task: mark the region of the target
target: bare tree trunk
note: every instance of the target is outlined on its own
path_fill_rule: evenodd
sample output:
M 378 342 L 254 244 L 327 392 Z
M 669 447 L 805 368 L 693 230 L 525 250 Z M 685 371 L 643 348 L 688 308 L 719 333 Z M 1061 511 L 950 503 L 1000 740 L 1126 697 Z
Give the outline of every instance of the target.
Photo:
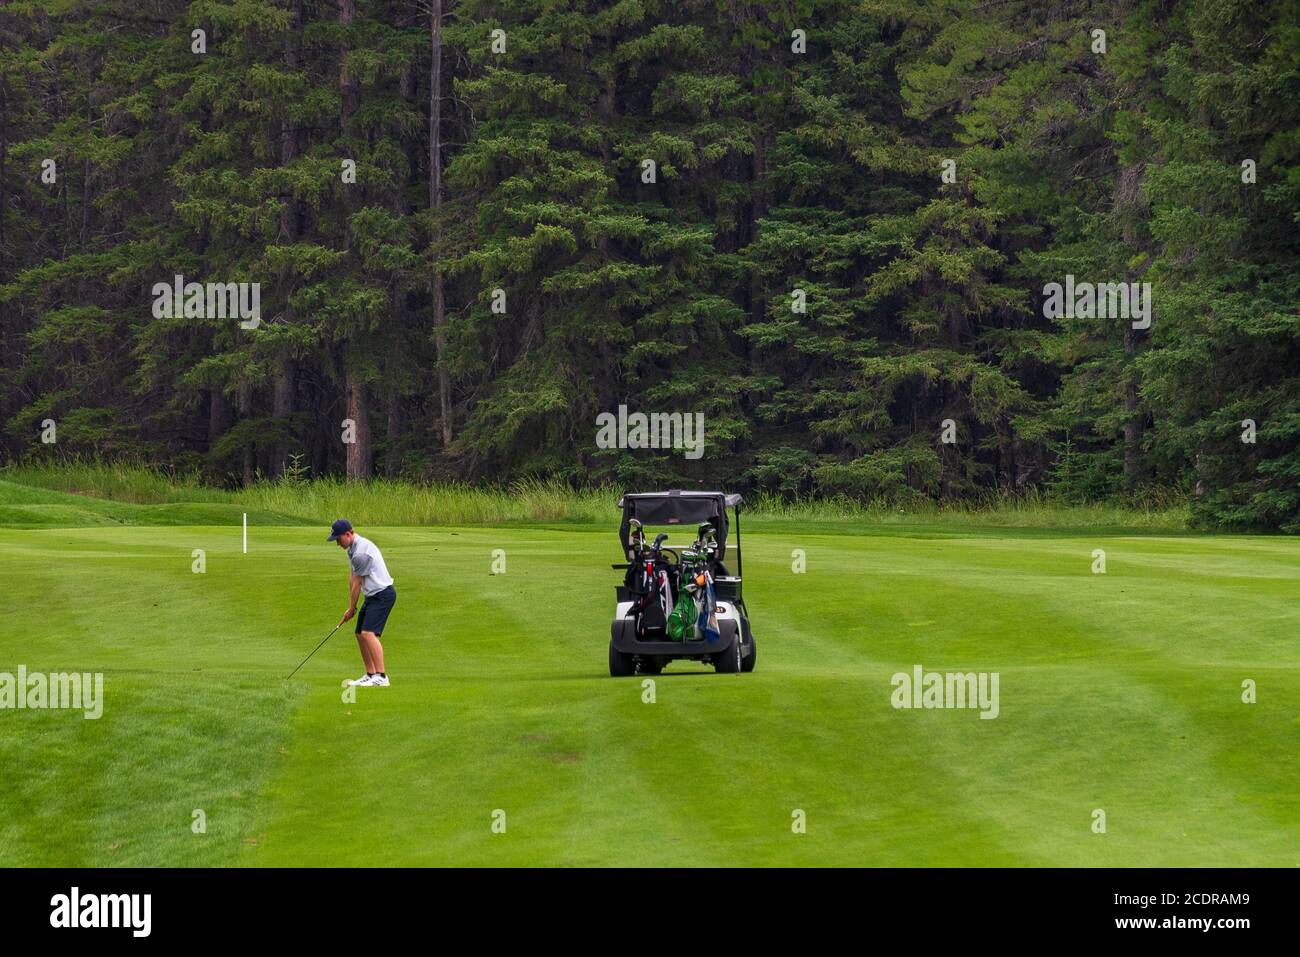
M 608 169 L 613 161 L 612 141 L 614 136 L 613 128 L 617 118 L 617 65 L 611 61 L 609 74 L 605 79 L 597 100 L 597 116 L 603 128 L 600 143 L 602 161 Z M 596 377 L 596 387 L 598 411 L 607 411 L 615 408 L 617 395 L 616 388 L 620 376 L 619 361 L 613 346 L 603 334 L 596 343 L 600 358 L 600 369 Z M 609 255 L 609 237 L 603 234 L 597 238 L 596 246 L 603 262 L 607 262 Z M 581 443 L 576 443 L 577 460 L 580 467 L 587 467 Z M 606 39 L 605 51 L 608 55 L 614 51 L 614 41 L 611 37 Z
M 250 417 L 252 406 L 252 391 L 251 382 L 245 377 L 241 377 L 238 382 L 237 391 L 238 410 L 241 420 Z M 243 483 L 245 487 L 252 485 L 255 477 L 254 468 L 254 448 L 246 439 L 243 448 Z
M 748 243 L 752 245 L 757 242 L 760 226 L 760 220 L 767 214 L 767 200 L 764 189 L 763 180 L 766 170 L 765 146 L 763 132 L 759 130 L 754 133 L 752 144 L 751 168 L 752 194 Z M 761 275 L 755 269 L 750 278 L 750 305 L 751 321 L 757 324 L 765 320 L 766 296 Z M 753 341 L 746 338 L 747 343 Z
M 1017 487 L 1016 478 L 1017 467 L 1015 453 L 1014 435 L 1010 422 L 1010 416 L 1003 415 L 997 425 L 997 434 L 999 461 L 1000 484 L 1008 492 L 1015 492 Z
M 1141 446 L 1144 438 L 1144 418 L 1140 407 L 1138 374 L 1133 362 L 1141 333 L 1132 328 L 1132 320 L 1124 320 L 1123 345 L 1125 357 L 1123 379 L 1125 419 L 1123 426 L 1123 471 L 1125 487 L 1132 489 L 1140 482 L 1144 471 Z M 1136 240 L 1136 207 L 1141 197 L 1141 168 L 1136 166 L 1122 166 L 1118 172 L 1114 210 L 1123 219 L 1122 236 L 1124 244 L 1130 255 Z M 1128 274 L 1126 281 L 1137 278 Z
M 403 215 L 409 214 L 413 207 L 407 186 L 418 180 L 423 151 L 416 137 L 407 136 L 398 120 L 394 125 L 393 134 L 403 145 L 408 165 L 407 181 L 397 183 L 393 193 L 394 211 Z M 418 106 L 418 84 L 417 63 L 413 60 L 402 68 L 398 82 L 399 93 L 404 105 L 413 109 Z M 400 21 L 403 29 L 415 28 L 421 21 L 420 0 L 408 0 Z
M 209 391 L 208 446 L 209 450 L 231 426 L 231 408 L 222 391 L 219 387 L 214 387 Z
M 0 76 L 0 280 L 4 279 L 6 275 L 2 265 L 6 247 L 4 227 L 5 221 L 4 211 L 7 207 L 6 168 L 8 141 L 8 110 L 9 96 L 7 79 Z
M 348 343 L 344 345 L 345 383 L 347 418 L 354 422 L 354 441 L 346 445 L 346 475 L 348 480 L 360 480 L 370 477 L 372 460 L 368 400 L 366 385 L 351 354 Z M 340 132 L 346 137 L 350 120 L 358 108 L 360 95 L 359 80 L 347 65 L 348 41 L 344 38 L 340 52 L 340 75 L 339 84 L 341 101 Z M 338 24 L 345 28 L 354 22 L 356 10 L 355 0 L 339 0 Z M 353 205 L 347 201 L 345 192 L 344 211 L 345 219 L 350 213 Z M 350 228 L 345 225 L 345 243 L 350 247 Z
M 766 170 L 766 154 L 760 107 L 755 105 L 753 119 L 754 128 L 751 139 L 752 150 L 750 167 L 751 197 L 748 219 L 738 240 L 741 248 L 751 247 L 758 241 L 759 221 L 767 214 L 767 201 L 763 182 Z M 746 42 L 740 52 L 740 71 L 746 88 L 756 104 L 760 102 L 757 75 L 757 62 L 760 56 L 759 50 L 753 42 Z M 751 322 L 757 324 L 765 321 L 766 293 L 759 270 L 755 267 L 751 272 L 748 284 L 748 303 Z M 752 28 L 758 20 L 758 14 L 754 6 L 744 2 L 734 7 L 733 20 L 737 25 Z M 754 357 L 753 339 L 745 336 L 743 347 L 747 360 Z
M 1139 386 L 1137 373 L 1132 364 L 1137 344 L 1137 334 L 1130 323 L 1125 325 L 1124 336 L 1125 367 L 1124 396 L 1125 421 L 1123 427 L 1124 448 L 1123 455 L 1124 481 L 1127 487 L 1133 488 L 1140 479 L 1142 471 L 1141 449 L 1144 433 L 1144 424 L 1139 406 Z
M 431 0 L 430 131 L 429 161 L 430 171 L 430 206 L 435 215 L 442 202 L 441 179 L 442 168 L 441 145 L 441 87 L 442 53 L 441 23 L 443 15 L 443 0 Z M 433 334 L 438 364 L 438 383 L 443 449 L 449 449 L 453 440 L 449 371 L 446 366 L 445 305 L 445 284 L 443 275 L 436 268 L 433 277 Z M 433 238 L 435 261 L 441 257 L 440 232 L 435 228 Z
M 277 354 L 273 385 L 273 416 L 277 419 L 288 419 L 295 410 L 294 363 L 286 348 L 282 347 Z M 284 61 L 286 67 L 291 73 L 297 71 L 301 62 L 300 40 L 302 23 L 302 0 L 293 0 L 290 13 L 290 28 L 285 40 Z M 279 133 L 279 154 L 281 167 L 290 166 L 299 154 L 298 134 L 290 118 L 286 115 L 281 117 Z M 284 196 L 284 208 L 281 215 L 280 232 L 290 245 L 298 239 L 300 216 L 299 204 L 293 195 Z M 268 473 L 273 479 L 282 475 L 289 449 L 283 441 L 275 443 L 268 466 Z M 292 324 L 295 318 L 291 300 L 296 285 L 291 275 L 285 285 L 284 322 Z
M 420 179 L 425 150 L 416 137 L 408 137 L 398 121 L 391 132 L 402 144 L 407 163 L 407 177 L 397 180 L 389 198 L 394 212 L 400 216 L 409 216 L 415 207 L 408 187 Z M 386 452 L 380 468 L 387 475 L 395 475 L 400 465 L 399 445 L 401 433 L 405 429 L 408 417 L 407 397 L 395 386 L 385 394 L 386 416 Z M 403 103 L 412 110 L 419 107 L 419 80 L 418 63 L 413 59 L 402 67 L 398 80 L 398 90 Z M 396 327 L 404 332 L 412 323 L 411 290 L 404 285 L 398 285 L 393 294 L 394 319 Z M 407 0 L 398 19 L 403 29 L 416 28 L 422 21 L 422 0 Z M 394 342 L 391 354 L 396 364 L 404 359 L 402 342 Z
M 382 473 L 391 477 L 399 473 L 401 457 L 398 442 L 404 428 L 406 416 L 402 396 L 394 392 L 387 397 L 387 406 L 386 425 L 387 449 L 384 459 Z
M 295 364 L 291 358 L 285 356 L 282 361 L 274 380 L 272 410 L 273 416 L 278 419 L 286 419 L 294 412 L 295 400 Z M 283 451 L 280 444 L 277 444 L 277 455 L 281 455 Z M 276 463 L 277 473 L 280 463 Z
M 347 408 L 347 417 L 354 422 L 354 441 L 346 445 L 346 476 L 348 480 L 363 480 L 371 476 L 371 441 L 369 419 L 368 397 L 365 384 L 357 373 L 349 372 L 346 388 Z
M 341 48 L 340 79 L 339 83 L 341 98 L 341 116 L 344 126 L 357 109 L 359 104 L 359 80 L 347 65 L 346 60 L 349 51 L 348 41 L 344 38 Z M 356 5 L 355 0 L 339 0 L 338 24 L 342 27 L 349 27 L 355 19 Z
M 290 27 L 285 41 L 284 62 L 288 72 L 297 72 L 301 62 L 300 40 L 302 23 L 302 0 L 294 0 L 290 13 Z M 287 166 L 297 158 L 299 151 L 297 132 L 289 116 L 285 115 L 280 118 L 279 137 L 280 166 Z M 298 236 L 299 206 L 293 196 L 284 196 L 285 205 L 281 215 L 280 231 L 291 242 Z
M 86 158 L 83 162 L 82 200 L 82 214 L 79 238 L 80 245 L 83 249 L 87 244 L 90 222 L 90 182 L 92 173 L 90 161 Z

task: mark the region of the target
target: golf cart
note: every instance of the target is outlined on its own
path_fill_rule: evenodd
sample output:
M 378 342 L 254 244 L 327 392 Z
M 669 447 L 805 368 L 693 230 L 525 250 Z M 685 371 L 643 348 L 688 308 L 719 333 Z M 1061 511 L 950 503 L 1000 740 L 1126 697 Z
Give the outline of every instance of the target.
M 623 584 L 616 586 L 617 601 L 609 649 L 609 672 L 613 677 L 660 673 L 671 660 L 682 659 L 711 663 L 718 673 L 751 672 L 756 664 L 756 648 L 742 594 L 740 539 L 740 495 L 717 492 L 671 490 L 623 495 L 618 503 L 623 512 L 619 536 L 627 562 L 612 564 L 613 569 L 626 571 Z M 661 533 L 650 543 L 646 531 L 648 526 L 695 527 L 696 538 L 692 544 L 665 544 L 668 532 Z M 735 576 L 726 564 L 728 539 L 728 507 L 735 513 Z

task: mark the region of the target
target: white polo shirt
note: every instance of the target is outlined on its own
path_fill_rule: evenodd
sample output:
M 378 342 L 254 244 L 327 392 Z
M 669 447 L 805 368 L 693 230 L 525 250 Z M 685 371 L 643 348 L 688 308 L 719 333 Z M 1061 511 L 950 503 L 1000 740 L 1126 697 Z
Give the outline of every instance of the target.
M 393 584 L 393 580 L 388 571 L 383 558 L 377 546 L 371 541 L 357 534 L 351 546 L 347 547 L 352 573 L 362 578 L 362 593 L 368 597 L 373 595 Z

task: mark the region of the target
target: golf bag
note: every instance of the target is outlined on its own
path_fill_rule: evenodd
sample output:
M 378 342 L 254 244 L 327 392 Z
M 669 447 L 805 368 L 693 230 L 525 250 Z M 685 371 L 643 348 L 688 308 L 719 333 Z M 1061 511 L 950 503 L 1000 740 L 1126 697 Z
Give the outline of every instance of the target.
M 678 570 L 678 599 L 667 625 L 669 638 L 680 641 L 705 639 L 710 642 L 716 642 L 721 635 L 716 616 L 716 602 L 710 565 L 714 561 L 709 539 L 705 534 L 710 526 L 702 526 L 700 537 L 692 548 L 682 553 L 682 562 Z
M 720 629 L 716 615 L 717 605 L 712 576 L 706 571 L 706 582 L 699 603 L 699 612 L 695 629 L 710 643 L 716 642 L 720 637 Z
M 698 610 L 695 599 L 686 588 L 679 588 L 678 600 L 667 620 L 667 632 L 670 639 L 676 641 L 694 640 L 695 636 L 696 622 L 698 618 Z
M 634 609 L 638 637 L 643 638 L 664 633 L 673 607 L 670 583 L 662 559 L 645 556 L 631 565 L 626 582 L 631 595 L 637 596 Z

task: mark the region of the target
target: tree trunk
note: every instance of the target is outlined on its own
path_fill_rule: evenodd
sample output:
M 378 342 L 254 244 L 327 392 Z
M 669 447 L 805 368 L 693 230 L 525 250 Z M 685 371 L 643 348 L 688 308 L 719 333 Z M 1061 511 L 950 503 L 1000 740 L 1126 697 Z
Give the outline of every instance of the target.
M 443 14 L 443 0 L 431 0 L 430 133 L 429 159 L 430 173 L 430 206 L 435 214 L 441 205 L 441 180 L 442 168 L 441 145 L 441 99 L 442 44 L 441 25 Z M 444 278 L 436 266 L 441 254 L 439 229 L 435 226 L 433 237 L 435 268 L 433 276 L 433 334 L 438 366 L 438 384 L 443 450 L 449 449 L 453 439 L 449 371 L 446 366 L 445 307 L 445 289 Z
M 90 209 L 91 205 L 90 194 L 90 182 L 92 173 L 90 161 L 87 159 L 83 161 L 82 199 L 82 213 L 79 240 L 80 246 L 84 249 L 88 240 L 90 221 Z
M 345 128 L 348 120 L 356 111 L 359 105 L 359 81 L 346 62 L 349 50 L 347 38 L 342 41 L 340 53 L 340 79 L 339 84 L 341 99 L 341 117 Z M 355 0 L 339 0 L 338 24 L 345 28 L 351 25 L 355 19 L 356 5 Z
M 597 116 L 603 128 L 600 143 L 601 159 L 606 169 L 611 168 L 613 161 L 612 143 L 617 115 L 617 64 L 611 61 L 610 73 L 606 76 L 597 100 Z M 602 335 L 597 342 L 600 366 L 595 379 L 598 412 L 613 410 L 616 404 L 617 390 L 621 375 L 618 355 L 608 339 Z M 601 232 L 596 241 L 596 246 L 602 264 L 610 262 L 609 237 Z M 614 49 L 613 37 L 607 37 L 605 43 L 605 54 L 612 54 Z M 578 451 L 578 463 L 580 467 L 588 467 L 579 444 Z
M 246 419 L 251 415 L 252 403 L 252 391 L 251 382 L 245 377 L 241 377 L 238 382 L 237 391 L 238 412 L 241 420 Z M 243 485 L 247 487 L 252 485 L 255 477 L 254 468 L 254 448 L 246 438 L 243 448 L 243 460 L 242 464 L 243 478 Z
M 418 182 L 423 158 L 423 149 L 417 137 L 407 135 L 398 120 L 395 124 L 391 134 L 402 144 L 407 159 L 408 171 L 405 182 L 397 182 L 393 197 L 395 213 L 408 215 L 413 207 L 409 186 Z M 418 81 L 417 62 L 413 59 L 402 68 L 398 83 L 399 93 L 404 105 L 413 111 L 418 108 Z M 403 29 L 412 29 L 419 25 L 421 18 L 420 7 L 422 0 L 409 0 L 400 21 Z
M 290 13 L 290 27 L 286 37 L 283 59 L 288 72 L 297 72 L 301 62 L 300 40 L 302 23 L 302 0 L 294 0 Z M 288 114 L 280 117 L 279 132 L 279 154 L 281 167 L 288 166 L 297 158 L 299 151 L 297 132 Z M 297 202 L 292 195 L 283 196 L 284 208 L 281 214 L 280 232 L 292 243 L 298 236 L 299 211 Z
M 277 352 L 273 386 L 273 414 L 276 419 L 288 419 L 295 410 L 294 363 L 286 347 L 281 347 Z M 290 13 L 290 28 L 286 36 L 283 60 L 288 71 L 296 72 L 300 66 L 301 59 L 300 42 L 302 22 L 302 0 L 294 0 Z M 280 166 L 290 166 L 299 154 L 298 132 L 286 114 L 280 118 L 279 146 Z M 295 243 L 299 235 L 300 211 L 298 202 L 292 194 L 283 197 L 284 208 L 281 214 L 280 231 L 283 239 L 290 244 Z M 279 440 L 272 449 L 267 471 L 275 479 L 282 475 L 288 452 L 288 444 Z M 285 305 L 284 322 L 292 324 L 295 320 L 291 299 L 295 289 L 294 276 L 284 278 Z
M 347 417 L 354 422 L 354 441 L 346 445 L 346 477 L 350 481 L 367 479 L 371 474 L 371 442 L 367 393 L 365 384 L 357 373 L 350 371 L 346 385 Z
M 1003 415 L 997 426 L 997 433 L 999 460 L 1000 484 L 1005 491 L 1013 493 L 1017 490 L 1014 436 L 1010 421 L 1010 416 Z
M 1131 320 L 1125 319 L 1123 330 L 1124 363 L 1122 372 L 1123 380 L 1125 420 L 1123 426 L 1123 472 L 1125 488 L 1133 489 L 1143 477 L 1144 467 L 1141 448 L 1144 435 L 1144 421 L 1139 400 L 1139 382 L 1134 360 L 1141 333 L 1133 329 Z M 1115 214 L 1121 217 L 1123 244 L 1131 256 L 1137 240 L 1136 220 L 1141 193 L 1141 169 L 1136 166 L 1122 166 L 1118 173 L 1114 209 Z M 1125 282 L 1139 277 L 1130 274 L 1125 276 Z
M 387 440 L 386 452 L 383 464 L 383 474 L 392 477 L 397 475 L 400 469 L 400 450 L 397 443 L 405 424 L 405 411 L 402 396 L 395 392 L 387 398 L 386 432 Z
M 757 65 L 760 53 L 754 42 L 746 42 L 740 52 L 740 70 L 744 84 L 755 104 L 752 117 L 750 180 L 750 201 L 747 221 L 742 228 L 738 246 L 747 251 L 758 241 L 759 221 L 767 214 L 767 200 L 763 181 L 766 170 L 766 158 L 764 132 L 762 128 L 761 101 Z M 747 292 L 750 322 L 757 325 L 765 321 L 766 293 L 759 268 L 755 266 L 750 273 Z M 737 5 L 732 20 L 752 30 L 758 18 L 755 8 L 747 3 Z M 755 355 L 754 340 L 744 336 L 742 346 L 746 360 L 752 361 Z M 747 404 L 742 395 L 742 404 Z
M 291 416 L 295 407 L 295 364 L 291 358 L 284 356 L 275 376 L 273 387 L 272 413 L 277 420 L 285 420 Z M 275 448 L 271 464 L 270 475 L 277 477 L 282 474 L 288 449 L 284 442 L 277 442 Z
M 1144 424 L 1139 406 L 1139 386 L 1137 373 L 1133 363 L 1137 342 L 1137 332 L 1127 323 L 1124 332 L 1125 369 L 1124 396 L 1125 421 L 1123 427 L 1124 449 L 1123 458 L 1124 478 L 1126 487 L 1133 488 L 1140 480 L 1142 471 L 1141 446 L 1144 434 Z
M 367 479 L 371 474 L 371 443 L 366 386 L 357 367 L 353 351 L 346 342 L 343 349 L 345 369 L 346 417 L 353 422 L 353 441 L 346 444 L 346 476 L 349 481 Z M 359 81 L 347 65 L 348 41 L 345 36 L 341 44 L 339 85 L 341 105 L 340 120 L 340 136 L 346 139 L 350 120 L 359 106 Z M 351 25 L 355 18 L 356 7 L 355 0 L 339 0 L 338 24 L 345 28 Z M 345 246 L 350 247 L 350 228 L 346 222 L 352 208 L 345 190 L 343 203 L 345 220 L 344 235 Z
M 8 144 L 8 107 L 9 99 L 7 78 L 0 77 L 0 282 L 8 278 L 4 268 L 4 258 L 7 247 L 5 240 L 5 212 L 7 208 L 6 167 Z
M 767 200 L 764 189 L 763 180 L 766 168 L 764 136 L 761 130 L 756 130 L 752 141 L 753 151 L 751 159 L 751 186 L 752 192 L 748 241 L 750 245 L 756 243 L 760 227 L 760 220 L 767 214 Z M 763 323 L 765 316 L 766 296 L 760 272 L 756 269 L 751 273 L 749 294 L 751 321 L 756 324 Z M 753 341 L 746 337 L 747 344 Z M 752 350 L 747 348 L 747 352 L 752 354 Z
M 209 450 L 231 426 L 231 408 L 222 391 L 219 387 L 214 387 L 209 392 L 209 409 L 207 442 Z

